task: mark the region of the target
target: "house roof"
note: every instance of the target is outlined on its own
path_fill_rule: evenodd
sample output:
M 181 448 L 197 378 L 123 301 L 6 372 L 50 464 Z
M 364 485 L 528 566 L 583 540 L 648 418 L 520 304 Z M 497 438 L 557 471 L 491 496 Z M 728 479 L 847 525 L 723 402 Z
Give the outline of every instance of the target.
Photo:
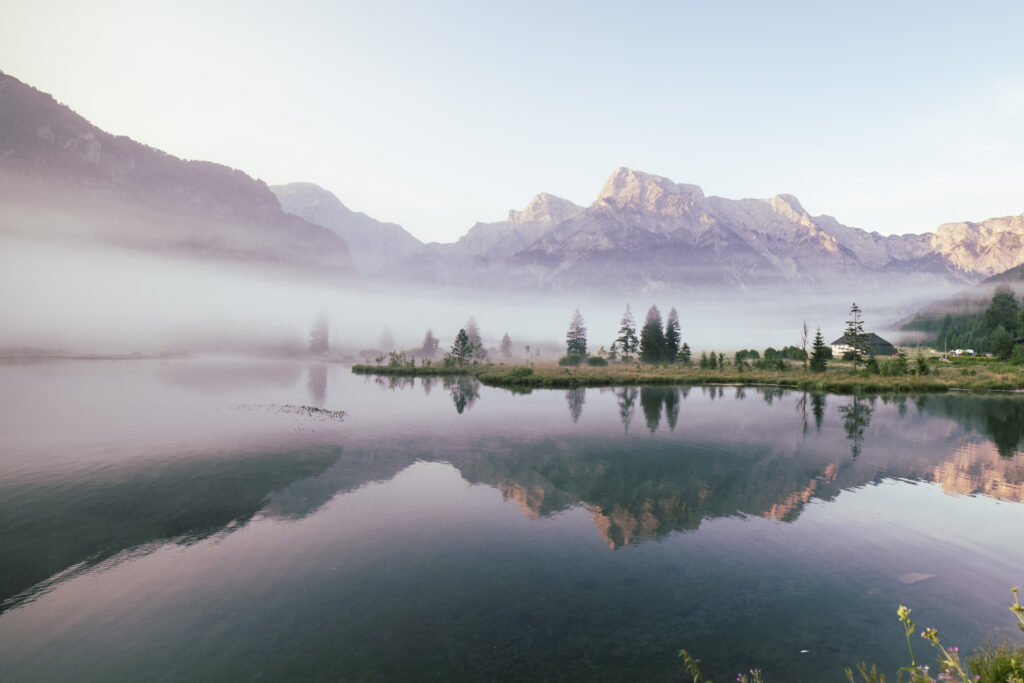
M 865 333 L 867 343 L 877 355 L 888 355 L 896 352 L 896 347 L 885 339 L 874 333 Z M 831 343 L 832 346 L 841 345 L 851 345 L 851 341 L 845 334 Z

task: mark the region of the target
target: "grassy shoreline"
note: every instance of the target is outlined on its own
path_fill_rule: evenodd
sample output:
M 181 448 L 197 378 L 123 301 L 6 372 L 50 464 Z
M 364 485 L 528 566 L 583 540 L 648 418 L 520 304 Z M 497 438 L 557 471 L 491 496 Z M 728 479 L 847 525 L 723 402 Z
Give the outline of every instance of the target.
M 474 376 L 484 384 L 497 387 L 523 389 L 658 385 L 714 385 L 773 386 L 818 392 L 841 393 L 936 393 L 951 391 L 1024 391 L 1024 366 L 981 360 L 933 364 L 928 375 L 909 374 L 894 376 L 871 374 L 838 364 L 818 374 L 796 366 L 786 370 L 740 370 L 730 367 L 715 370 L 676 366 L 656 366 L 626 363 L 598 367 L 586 366 L 564 367 L 553 364 L 491 364 L 450 367 L 439 365 L 419 366 L 353 365 L 352 372 L 359 374 L 411 377 L 456 374 Z

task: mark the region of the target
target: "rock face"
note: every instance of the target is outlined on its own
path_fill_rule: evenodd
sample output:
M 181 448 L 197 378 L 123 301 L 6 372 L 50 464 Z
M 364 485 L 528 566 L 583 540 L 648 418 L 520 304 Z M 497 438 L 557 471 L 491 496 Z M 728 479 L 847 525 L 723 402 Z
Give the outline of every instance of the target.
M 377 221 L 363 213 L 351 211 L 332 193 L 312 183 L 297 182 L 284 185 L 269 187 L 280 202 L 283 209 L 310 222 L 327 228 L 342 238 L 348 246 L 357 269 L 361 275 L 377 275 L 386 267 L 421 251 L 424 245 L 399 225 Z
M 284 212 L 270 188 L 240 171 L 214 163 L 183 160 L 126 138 L 102 131 L 52 97 L 0 72 L 0 203 L 1 229 L 100 241 L 153 251 L 230 260 L 294 266 L 343 277 L 354 273 L 345 241 L 330 231 Z
M 933 247 L 951 264 L 964 271 L 981 273 L 987 276 L 997 274 L 1024 263 L 1024 214 L 1013 217 L 992 218 L 978 223 L 967 222 L 951 223 L 941 225 L 931 239 Z
M 653 291 L 670 288 L 695 289 L 708 286 L 750 288 L 779 284 L 811 289 L 832 286 L 838 278 L 884 288 L 896 283 L 929 286 L 971 283 L 1024 261 L 1024 217 L 943 226 L 936 234 L 882 235 L 843 225 L 830 216 L 810 216 L 794 196 L 783 194 L 767 199 L 729 199 L 705 196 L 699 187 L 621 167 L 610 176 L 593 203 L 585 208 L 547 194 L 538 195 L 521 211 L 512 211 L 503 223 L 479 223 L 454 244 L 429 244 L 413 258 L 390 271 L 391 276 L 454 285 L 552 289 Z

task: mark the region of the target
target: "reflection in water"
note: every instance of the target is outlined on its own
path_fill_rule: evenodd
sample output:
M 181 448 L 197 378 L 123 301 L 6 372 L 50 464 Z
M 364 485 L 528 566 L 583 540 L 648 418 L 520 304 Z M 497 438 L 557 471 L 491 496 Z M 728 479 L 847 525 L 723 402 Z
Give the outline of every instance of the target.
M 820 432 L 824 416 L 826 404 L 825 394 L 813 393 L 815 394 L 811 394 L 812 410 L 815 421 L 816 429 Z
M 203 394 L 217 396 L 240 390 L 244 391 L 269 387 L 287 388 L 301 381 L 301 366 L 291 363 L 232 361 L 191 361 L 187 363 L 168 363 L 160 367 L 156 375 L 162 383 Z
M 326 399 L 327 385 L 327 367 L 322 364 L 309 365 L 307 385 L 312 406 L 323 407 Z
M 474 377 L 465 375 L 443 376 L 443 382 L 444 388 L 450 392 L 454 404 L 458 413 L 462 414 L 466 408 L 470 408 L 479 396 L 480 382 Z
M 656 431 L 660 423 L 662 407 L 664 403 L 663 387 L 642 387 L 640 390 L 640 401 L 644 414 L 648 430 L 652 433 Z
M 851 447 L 851 454 L 855 458 L 860 455 L 864 438 L 864 432 L 870 421 L 873 409 L 872 404 L 874 399 L 867 399 L 854 395 L 849 404 L 839 407 L 839 412 L 842 416 L 845 433 Z
M 586 396 L 586 388 L 576 388 L 565 391 L 566 399 L 571 417 L 574 424 L 577 423 L 581 415 Z
M 437 376 L 425 376 L 420 378 L 421 385 L 423 389 L 425 395 L 429 396 L 437 380 Z
M 638 393 L 637 387 L 624 387 L 616 390 L 616 395 L 620 418 L 624 428 L 624 433 L 628 433 L 629 426 L 632 420 L 635 409 L 635 404 Z
M 415 383 L 415 378 L 411 377 L 393 376 L 374 376 L 374 382 L 380 387 L 385 388 L 391 391 L 413 387 Z
M 658 386 L 656 387 L 641 387 L 640 392 L 640 400 L 648 429 L 652 434 L 658 429 L 663 412 L 670 430 L 673 431 L 677 425 L 679 413 L 680 393 L 679 387 L 673 386 Z M 710 387 L 713 393 L 716 387 Z
M 222 423 L 240 415 L 214 411 L 218 439 L 180 449 L 161 432 L 144 432 L 156 445 L 144 458 L 114 429 L 101 444 L 102 461 L 75 459 L 81 443 L 63 440 L 66 460 L 9 456 L 39 435 L 0 414 L 0 599 L 21 593 L 17 608 L 0 614 L 0 666 L 11 679 L 117 678 L 122 680 L 246 678 L 324 680 L 498 680 L 675 680 L 680 637 L 710 661 L 724 662 L 738 647 L 743 665 L 771 666 L 776 680 L 807 681 L 851 663 L 866 643 L 889 664 L 905 655 L 874 642 L 906 590 L 929 616 L 949 600 L 962 599 L 935 619 L 989 624 L 994 610 L 962 609 L 983 587 L 1009 585 L 1023 555 L 1012 543 L 1024 506 L 994 505 L 967 496 L 1024 502 L 1024 457 L 1014 454 L 1021 434 L 1008 426 L 1024 402 L 1014 397 L 933 396 L 879 400 L 758 389 L 650 387 L 561 392 L 539 390 L 527 401 L 463 378 L 440 379 L 461 414 L 483 392 L 489 407 L 464 420 L 403 382 L 382 385 L 407 392 L 398 402 L 361 379 L 329 372 L 330 393 L 356 403 L 371 394 L 358 419 L 333 432 L 296 432 L 285 422 L 242 454 L 234 448 L 257 422 L 248 414 L 225 434 Z M 649 430 L 669 424 L 656 438 L 627 432 L 638 398 Z M 897 580 L 903 572 L 933 572 L 930 596 Z M 157 406 L 175 391 L 153 381 L 138 392 Z M 146 423 L 114 412 L 118 429 L 143 431 Z M 58 381 L 38 391 L 40 404 L 52 401 L 66 385 Z M 91 394 L 105 365 L 72 389 Z M 104 646 L 124 640 L 124 656 L 112 663 Z M 408 412 L 401 421 L 388 412 L 397 402 Z M 209 408 L 245 395 L 222 401 L 188 397 Z M 572 426 L 585 402 L 589 420 Z M 960 646 L 991 635 L 971 633 Z M 794 665 L 792 651 L 809 648 Z
M 296 481 L 319 474 L 340 458 L 341 448 L 329 447 L 314 450 L 276 451 L 251 454 L 216 454 L 210 457 L 152 459 L 115 465 L 107 464 L 93 470 L 21 480 L 14 478 L 0 484 L 0 521 L 0 547 L 4 548 L 0 569 L 0 611 L 21 603 L 48 587 L 44 580 L 72 567 L 78 573 L 129 550 L 166 542 L 189 544 L 227 529 L 243 525 L 267 503 L 269 494 Z M 299 516 L 314 511 L 306 507 Z

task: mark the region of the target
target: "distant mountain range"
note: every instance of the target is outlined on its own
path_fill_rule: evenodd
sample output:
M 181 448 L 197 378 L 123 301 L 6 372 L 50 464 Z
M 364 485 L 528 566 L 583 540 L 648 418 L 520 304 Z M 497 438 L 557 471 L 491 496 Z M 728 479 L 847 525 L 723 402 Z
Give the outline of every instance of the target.
M 625 168 L 616 169 L 587 208 L 543 192 L 501 222 L 476 224 L 456 242 L 423 244 L 401 227 L 349 210 L 334 194 L 309 182 L 270 187 L 240 171 L 209 162 L 183 160 L 131 140 L 103 132 L 54 99 L 0 71 L 0 231 L 51 232 L 164 252 L 242 261 L 271 262 L 376 280 L 502 290 L 605 292 L 651 292 L 726 287 L 743 291 L 778 285 L 810 292 L 846 283 L 872 290 L 914 285 L 950 287 L 974 283 L 1024 263 L 1024 215 L 942 225 L 933 233 L 886 236 L 843 225 L 830 216 L 810 216 L 793 195 L 734 200 L 705 195 L 700 187 Z
M 98 241 L 163 253 L 233 261 L 278 264 L 337 275 L 352 275 L 354 271 L 346 244 L 334 233 L 282 210 L 278 200 L 265 184 L 239 171 L 216 163 L 183 160 L 126 138 L 102 131 L 51 97 L 0 71 L 0 230 Z
M 941 225 L 935 233 L 886 236 L 843 225 L 830 216 L 810 216 L 793 195 L 737 200 L 705 196 L 699 187 L 621 167 L 612 174 L 589 208 L 546 193 L 537 194 L 522 211 L 511 210 L 506 221 L 476 224 L 457 242 L 422 244 L 397 225 L 381 223 L 345 208 L 329 191 L 304 183 L 272 188 L 288 211 L 333 229 L 349 243 L 359 270 L 368 277 L 488 288 L 652 291 L 726 285 L 743 288 L 782 284 L 812 288 L 833 285 L 839 280 L 859 282 L 866 287 L 891 287 L 896 280 L 918 284 L 972 284 L 1024 261 L 1024 216 Z

